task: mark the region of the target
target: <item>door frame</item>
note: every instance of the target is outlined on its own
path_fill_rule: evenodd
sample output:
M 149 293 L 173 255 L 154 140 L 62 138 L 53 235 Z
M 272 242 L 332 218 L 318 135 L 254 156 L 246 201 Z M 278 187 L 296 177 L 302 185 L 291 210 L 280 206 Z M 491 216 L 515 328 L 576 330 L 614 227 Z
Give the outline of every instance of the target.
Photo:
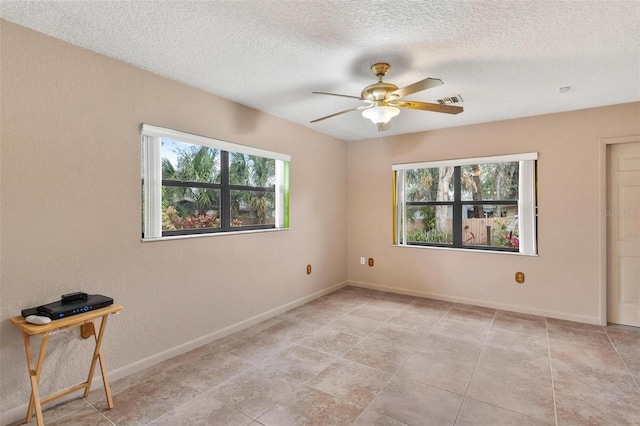
M 612 144 L 640 142 L 640 135 L 629 136 L 600 139 L 600 197 L 599 195 L 600 227 L 600 307 L 599 311 L 600 325 L 607 326 L 607 311 L 608 307 L 607 302 L 608 289 L 607 282 L 607 236 L 607 217 L 605 213 L 607 208 L 607 175 L 608 171 L 607 160 L 607 146 Z

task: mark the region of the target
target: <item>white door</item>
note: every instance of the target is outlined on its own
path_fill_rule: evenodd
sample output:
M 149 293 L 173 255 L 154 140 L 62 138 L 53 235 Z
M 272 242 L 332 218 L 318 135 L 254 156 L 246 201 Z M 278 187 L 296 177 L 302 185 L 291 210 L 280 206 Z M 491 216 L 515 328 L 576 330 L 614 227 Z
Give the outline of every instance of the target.
M 608 322 L 640 327 L 640 142 L 612 144 L 608 146 L 607 212 L 607 247 L 608 257 L 607 261 L 608 281 Z

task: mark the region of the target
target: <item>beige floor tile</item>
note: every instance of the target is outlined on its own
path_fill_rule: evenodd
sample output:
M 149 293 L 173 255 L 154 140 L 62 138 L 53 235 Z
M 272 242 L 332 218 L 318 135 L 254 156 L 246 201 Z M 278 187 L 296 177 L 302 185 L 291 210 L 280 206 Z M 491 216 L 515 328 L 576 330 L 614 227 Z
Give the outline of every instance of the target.
M 95 408 L 90 405 L 83 398 L 77 398 L 65 403 L 61 403 L 50 406 L 51 405 L 47 405 L 42 409 L 44 423 L 47 425 L 54 424 L 64 424 L 64 419 L 80 419 L 85 417 L 93 419 L 95 414 L 101 416 Z M 29 426 L 36 425 L 35 415 L 32 416 L 32 421 L 28 423 L 26 421 L 26 408 L 24 409 L 24 419 L 13 423 L 9 426 Z M 104 399 L 104 392 L 101 393 Z M 98 418 L 97 422 L 101 422 Z
M 165 360 L 147 369 L 150 374 L 156 374 L 156 371 L 166 371 L 186 363 L 196 362 L 201 359 L 216 353 L 225 353 L 213 347 L 209 344 L 207 344 L 188 351 L 181 354 Z M 241 338 L 238 342 L 242 341 Z M 134 378 L 135 381 L 138 378 Z M 140 372 L 136 374 L 143 373 Z
M 462 402 L 462 396 L 421 383 L 396 376 L 384 388 L 371 404 L 370 408 L 386 416 L 409 425 L 450 425 L 454 422 Z
M 324 325 L 344 315 L 342 312 L 338 312 L 333 310 L 311 307 L 311 308 L 296 314 L 295 317 L 316 325 Z
M 496 310 L 496 318 L 505 318 L 519 319 L 544 324 L 545 328 L 546 328 L 547 319 L 544 317 L 536 315 L 515 312 L 502 310 Z
M 489 327 L 495 316 L 495 310 L 484 310 L 484 308 L 480 310 L 474 309 L 469 309 L 470 305 L 462 305 L 456 304 L 445 314 L 444 319 L 449 319 L 461 321 L 466 321 L 485 324 Z M 477 308 L 476 306 L 471 308 Z
M 407 426 L 407 424 L 396 420 L 379 413 L 375 410 L 371 409 L 366 409 L 360 416 L 352 426 Z
M 571 328 L 576 330 L 580 330 L 588 332 L 603 332 L 604 328 L 600 326 L 591 324 L 582 323 L 571 321 L 552 318 L 547 318 L 547 325 L 549 329 L 562 328 Z
M 455 303 L 440 300 L 425 298 L 417 298 L 409 304 L 409 308 L 413 307 L 420 308 L 425 308 L 433 312 L 438 312 L 445 313 L 455 305 Z
M 620 355 L 628 369 L 631 374 L 639 380 L 636 381 L 640 384 L 640 350 L 631 350 L 623 349 L 618 351 Z
M 352 315 L 346 315 L 326 324 L 326 327 L 339 331 L 347 333 L 361 337 L 365 337 L 383 324 L 383 322 L 364 318 Z
M 610 346 L 610 342 L 602 327 L 585 324 L 580 324 L 557 320 L 553 321 L 549 320 L 547 327 L 549 340 L 558 340 L 585 346 L 595 347 Z
M 436 301 L 429 299 L 416 299 L 402 309 L 402 312 L 407 312 L 419 314 L 425 316 L 430 316 L 436 318 L 442 318 L 451 308 L 453 304 L 448 302 Z
M 300 390 L 287 401 L 280 403 L 273 407 L 256 421 L 266 426 L 347 426 L 352 424 L 362 412 L 362 408 L 318 390 L 306 387 Z
M 636 395 L 634 401 L 628 398 L 613 400 L 596 396 L 590 396 L 586 398 L 582 398 L 571 396 L 557 395 L 557 407 L 558 425 L 637 425 L 640 418 L 640 408 L 637 403 L 639 397 Z
M 353 297 L 367 301 L 376 296 L 376 294 L 380 293 L 379 291 L 362 287 L 348 285 L 339 290 L 338 290 L 330 294 L 343 299 L 349 297 Z
M 456 363 L 476 363 L 480 355 L 482 348 L 482 344 L 474 341 L 463 340 L 458 338 L 438 335 L 436 334 L 429 334 L 419 347 L 418 350 L 423 353 L 441 358 L 447 358 Z
M 397 375 L 461 395 L 464 395 L 476 365 L 476 361 L 468 362 L 455 361 L 455 357 L 440 357 L 419 352 L 414 352 L 402 367 L 398 370 Z
M 402 310 L 386 322 L 389 324 L 428 332 L 437 324 L 441 317 L 427 313 L 422 313 L 409 310 Z
M 293 343 L 302 339 L 320 328 L 321 326 L 297 319 L 287 319 L 264 329 L 259 333 L 270 336 Z
M 321 309 L 326 309 L 338 312 L 344 314 L 351 312 L 363 304 L 357 300 L 349 300 L 341 299 L 334 297 L 329 297 L 332 295 L 328 295 L 307 303 L 311 306 Z
M 224 404 L 208 396 L 202 395 L 168 413 L 152 422 L 148 425 L 159 426 L 157 425 L 178 426 L 208 425 L 233 426 L 246 426 L 253 422 L 252 419 L 236 411 Z
M 548 340 L 545 332 L 545 336 L 532 335 L 527 333 L 510 331 L 502 329 L 496 329 L 492 328 L 487 337 L 486 344 L 489 345 L 517 351 L 529 352 L 533 352 L 544 356 L 548 356 L 549 350 Z
M 635 381 L 631 375 L 611 370 L 593 368 L 588 366 L 565 361 L 552 360 L 552 370 L 556 397 L 564 396 L 569 397 L 575 397 L 586 400 L 592 397 L 602 400 L 606 400 L 616 404 L 628 397 L 634 397 L 636 401 L 640 401 L 640 391 Z
M 497 310 L 493 308 L 485 307 L 469 304 L 458 303 L 454 303 L 452 309 L 469 311 L 470 312 L 481 313 L 486 314 L 491 317 L 493 317 L 497 311 Z
M 527 379 L 531 378 L 538 379 L 550 380 L 551 376 L 550 363 L 548 354 L 528 351 L 520 351 L 486 345 L 479 359 L 478 366 L 489 370 L 500 371 Z
M 369 304 L 364 304 L 347 315 L 355 316 L 371 320 L 385 322 L 391 318 L 401 310 L 398 306 L 398 308 L 381 307 L 373 306 Z
M 310 386 L 360 406 L 366 407 L 390 379 L 391 374 L 350 361 L 342 360 L 338 360 L 308 382 Z
M 617 349 L 623 349 L 638 350 L 640 347 L 640 328 L 623 328 L 621 327 L 611 326 L 605 328 L 605 331 Z
M 466 396 L 473 399 L 533 417 L 552 424 L 555 420 L 552 386 L 550 380 L 534 379 L 523 380 L 520 376 L 478 367 L 474 373 Z
M 256 334 L 265 328 L 269 326 L 275 324 L 282 321 L 282 319 L 277 320 L 279 321 L 275 321 L 271 324 L 271 321 L 266 321 L 262 323 L 256 325 L 256 326 L 261 325 L 261 327 L 248 331 L 251 327 L 232 334 L 226 336 L 216 340 L 203 347 L 208 347 L 215 351 L 229 351 L 230 348 L 239 344 L 246 340 L 246 338 Z M 268 322 L 270 325 L 266 325 Z M 264 327 L 262 326 L 264 323 Z
M 161 373 L 113 395 L 114 408 L 106 411 L 106 401 L 96 406 L 110 420 L 117 425 L 146 424 L 155 419 L 190 401 L 201 394 L 198 390 L 165 373 Z
M 545 319 L 540 317 L 520 317 L 502 314 L 500 315 L 496 314 L 496 317 L 493 322 L 492 329 L 524 333 L 528 335 L 546 339 L 547 333 Z
M 458 426 L 472 426 L 476 425 L 497 426 L 537 426 L 554 425 L 555 421 L 550 423 L 518 413 L 488 404 L 468 398 L 466 398 L 463 403 L 455 425 Z
M 306 381 L 310 379 L 323 370 L 330 364 L 335 361 L 336 357 L 331 355 L 298 345 L 294 345 L 275 355 L 262 362 L 266 366 L 282 373 L 297 380 Z
M 554 379 L 558 424 L 568 425 L 575 424 L 592 424 L 615 425 L 637 424 L 640 417 L 640 391 L 630 375 L 609 371 L 592 369 L 582 366 L 571 365 L 564 362 L 552 362 Z
M 259 417 L 275 404 L 288 400 L 302 385 L 299 381 L 263 366 L 256 366 L 236 376 L 212 389 L 208 394 L 228 405 L 232 408 L 254 419 Z
M 491 322 L 477 322 L 454 319 L 448 319 L 446 317 L 437 323 L 431 331 L 432 333 L 480 343 L 484 343 L 488 334 Z
M 205 392 L 218 384 L 251 367 L 251 363 L 234 355 L 223 352 L 214 352 L 208 354 L 204 357 L 179 364 L 172 368 L 167 370 L 167 374 L 203 392 Z
M 350 334 L 342 332 L 325 327 L 320 329 L 319 329 L 312 334 L 298 342 L 299 345 L 307 347 L 336 356 L 340 356 L 359 342 L 362 338 Z
M 631 374 L 640 379 L 640 329 L 636 328 L 635 329 L 614 327 L 607 327 L 605 330 Z
M 88 425 L 95 426 L 111 426 L 112 422 L 106 418 L 103 414 L 99 412 L 94 407 L 87 407 L 76 411 L 55 421 L 49 422 L 45 421 L 46 426 L 84 426 Z
M 158 367 L 163 363 L 161 363 L 114 381 L 110 382 L 110 389 L 113 396 L 131 387 L 138 385 L 143 382 L 159 375 L 164 374 L 165 369 Z M 92 389 L 86 400 L 93 405 L 98 406 L 98 405 L 106 407 L 106 398 L 104 388 L 92 388 Z
M 396 372 L 404 363 L 409 357 L 414 350 L 406 347 L 381 343 L 377 341 L 365 339 L 343 355 L 342 358 L 351 360 L 373 368 L 392 373 Z
M 284 341 L 272 336 L 262 334 L 258 334 L 248 338 L 242 342 L 233 346 L 229 349 L 229 353 L 254 363 L 258 363 L 263 360 L 278 353 L 291 345 L 290 342 Z
M 409 348 L 419 348 L 429 336 L 428 330 L 409 329 L 391 324 L 385 323 L 378 328 L 369 335 L 363 339 L 364 341 L 377 342 L 383 344 Z
M 412 302 L 416 298 L 409 296 L 396 295 L 401 296 L 400 298 L 388 297 L 390 296 L 382 297 L 377 297 L 372 300 L 368 302 L 368 305 L 377 307 L 400 310 Z
M 611 371 L 625 374 L 629 371 L 618 353 L 611 345 L 605 346 L 584 346 L 559 340 L 551 340 L 549 344 L 550 346 L 550 353 L 552 361 L 561 361 L 571 365 L 577 365 L 598 370 Z

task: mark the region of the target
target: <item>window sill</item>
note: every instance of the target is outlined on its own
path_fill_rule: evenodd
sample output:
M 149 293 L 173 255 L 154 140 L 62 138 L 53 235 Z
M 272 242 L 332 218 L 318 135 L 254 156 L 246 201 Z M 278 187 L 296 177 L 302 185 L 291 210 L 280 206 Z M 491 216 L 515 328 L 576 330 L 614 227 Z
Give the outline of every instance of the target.
M 287 231 L 290 229 L 288 228 L 270 228 L 272 229 L 267 229 L 247 230 L 243 231 L 221 232 L 207 233 L 199 234 L 183 235 L 169 236 L 153 238 L 142 238 L 140 241 L 144 243 L 153 242 L 197 238 L 216 237 L 234 235 L 236 235 L 276 232 Z
M 506 251 L 483 249 L 471 249 L 448 247 L 431 246 L 413 245 L 404 245 L 394 244 L 394 247 L 407 248 L 424 249 L 441 250 L 448 251 L 480 253 L 484 253 L 504 255 L 526 256 L 531 257 L 538 257 L 540 254 L 529 254 L 517 252 L 510 251 Z

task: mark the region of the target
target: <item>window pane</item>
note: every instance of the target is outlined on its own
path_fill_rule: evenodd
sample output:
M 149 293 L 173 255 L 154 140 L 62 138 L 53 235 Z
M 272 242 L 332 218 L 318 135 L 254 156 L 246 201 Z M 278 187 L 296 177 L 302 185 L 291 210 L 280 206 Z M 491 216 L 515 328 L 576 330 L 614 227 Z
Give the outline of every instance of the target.
M 439 201 L 448 201 L 453 200 L 454 183 L 453 178 L 454 167 L 443 167 L 439 168 L 413 169 L 406 171 L 405 186 L 405 197 L 408 202 Z
M 462 201 L 485 201 L 514 200 L 518 200 L 518 184 L 519 162 L 503 162 L 505 163 L 472 164 L 461 167 L 462 197 Z
M 463 245 L 488 246 L 494 247 L 519 248 L 518 225 L 518 207 L 515 205 L 463 205 L 463 217 L 462 222 L 463 230 L 462 234 L 463 240 Z M 482 216 L 478 217 L 474 216 L 479 212 L 482 212 Z
M 220 183 L 220 150 L 204 146 L 194 145 L 165 138 L 161 138 L 162 174 L 163 179 L 168 179 L 189 182 Z
M 275 224 L 275 196 L 274 192 L 256 191 L 230 190 L 230 197 L 231 227 L 256 225 Z
M 163 186 L 162 209 L 162 227 L 163 231 L 185 229 L 183 230 L 206 228 L 220 228 L 219 214 L 220 204 L 220 190 L 216 189 L 209 189 L 185 187 L 179 187 Z
M 453 207 L 449 205 L 442 206 L 406 206 L 407 222 L 407 236 L 406 234 L 407 243 L 429 243 L 452 244 L 452 229 Z
M 276 173 L 275 160 L 267 158 L 238 153 L 229 152 L 229 183 L 232 185 L 239 185 L 261 187 L 271 187 L 275 185 Z

